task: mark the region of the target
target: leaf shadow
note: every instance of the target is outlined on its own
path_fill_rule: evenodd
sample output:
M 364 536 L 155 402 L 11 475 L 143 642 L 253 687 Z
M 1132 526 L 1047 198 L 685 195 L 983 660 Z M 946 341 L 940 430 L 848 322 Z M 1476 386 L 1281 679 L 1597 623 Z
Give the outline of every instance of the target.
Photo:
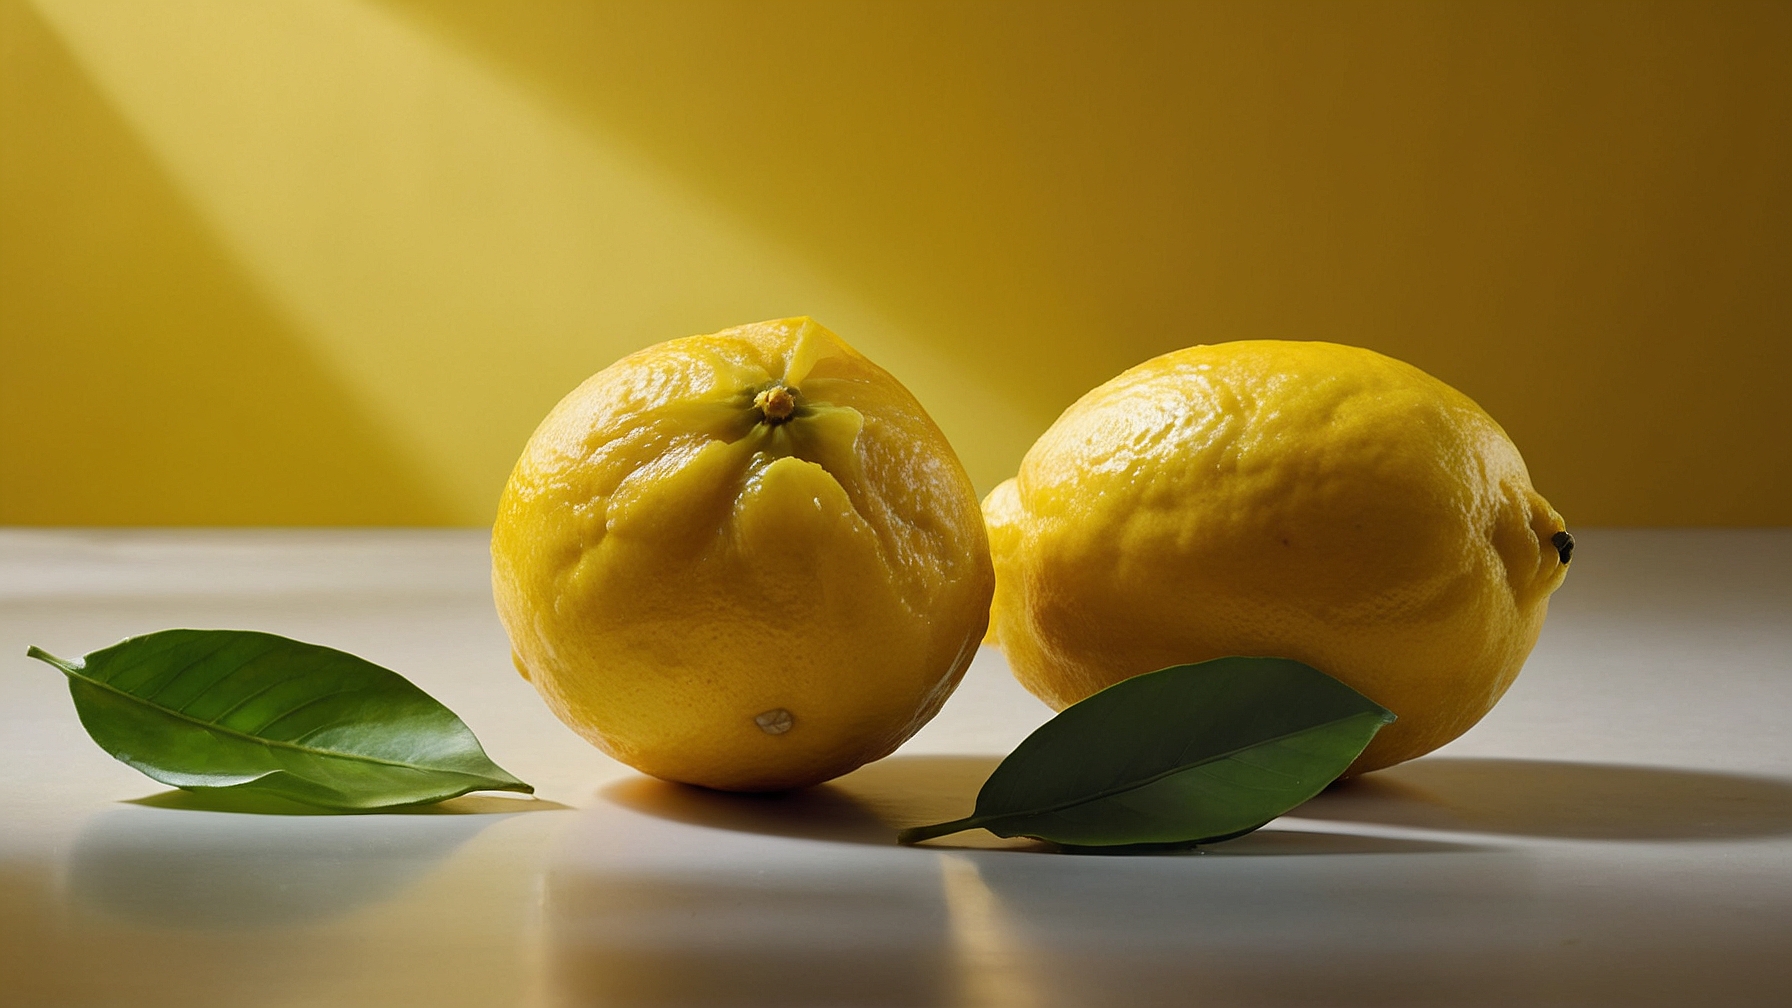
M 616 782 L 600 792 L 606 799 L 631 810 L 664 819 L 709 828 L 813 840 L 886 846 L 895 845 L 895 834 L 912 826 L 961 818 L 973 810 L 977 792 L 1002 758 L 993 756 L 921 755 L 888 757 L 828 783 L 795 791 L 764 794 L 735 794 L 641 777 Z M 1224 843 L 1192 849 L 1145 849 L 1075 852 L 1089 854 L 1172 857 L 1222 853 L 1233 856 L 1459 852 L 1482 849 L 1468 844 L 1307 831 L 1265 829 Z M 1026 838 L 1001 838 L 981 829 L 926 841 L 918 847 L 1041 853 L 1060 853 L 1058 845 Z
M 1591 840 L 1720 840 L 1792 834 L 1792 782 L 1711 771 L 1626 765 L 1514 759 L 1436 757 L 1418 760 L 1337 784 L 1288 814 L 1306 820 L 1364 823 L 1445 831 Z
M 1231 840 L 1199 848 L 1201 854 L 1226 857 L 1265 857 L 1339 855 L 1465 853 L 1491 851 L 1493 847 L 1459 842 L 1286 829 L 1267 827 Z
M 509 797 L 481 794 L 470 794 L 433 803 L 376 809 L 335 809 L 305 804 L 272 795 L 230 790 L 194 791 L 174 789 L 133 799 L 126 799 L 122 803 L 156 808 L 264 815 L 307 816 L 376 815 L 503 815 L 532 812 L 570 810 L 570 806 L 549 800 L 523 796 Z

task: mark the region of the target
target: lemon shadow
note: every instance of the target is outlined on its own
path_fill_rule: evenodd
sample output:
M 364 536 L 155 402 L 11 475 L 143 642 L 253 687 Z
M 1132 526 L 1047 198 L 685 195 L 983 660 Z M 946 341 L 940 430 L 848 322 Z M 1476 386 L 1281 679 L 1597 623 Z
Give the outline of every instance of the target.
M 891 756 L 827 783 L 799 790 L 762 794 L 728 793 L 640 776 L 612 784 L 600 793 L 607 799 L 629 809 L 665 819 L 703 827 L 796 838 L 860 844 L 894 845 L 896 832 L 912 826 L 962 817 L 974 807 L 976 793 L 1001 759 L 994 756 Z M 1009 841 L 992 838 L 976 845 L 1045 850 L 1035 841 Z
M 1289 814 L 1304 819 L 1386 825 L 1437 830 L 1590 840 L 1683 841 L 1737 839 L 1792 834 L 1792 783 L 1766 778 L 1706 771 L 1626 765 L 1493 758 L 1427 758 L 1340 783 Z
M 632 810 L 665 819 L 708 828 L 832 842 L 891 846 L 897 833 L 909 827 L 960 818 L 973 811 L 978 790 L 1002 759 L 992 756 L 930 755 L 889 757 L 826 784 L 795 791 L 766 794 L 735 794 L 640 777 L 619 781 L 600 792 L 607 799 Z M 1467 844 L 1310 831 L 1266 829 L 1224 843 L 1189 849 L 1153 847 L 1075 851 L 1080 854 L 1177 857 L 1214 853 L 1232 857 L 1338 854 L 1443 853 L 1483 849 Z M 1024 838 L 1001 838 L 982 830 L 971 830 L 925 842 L 917 847 L 1049 853 L 1062 851 L 1056 844 Z

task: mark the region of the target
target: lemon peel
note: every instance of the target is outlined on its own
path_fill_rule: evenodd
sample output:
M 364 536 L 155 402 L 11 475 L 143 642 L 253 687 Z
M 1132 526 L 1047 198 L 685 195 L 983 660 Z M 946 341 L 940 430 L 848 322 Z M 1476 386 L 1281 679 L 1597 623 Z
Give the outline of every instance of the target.
M 1294 658 L 1333 675 L 1398 714 L 1350 768 L 1359 774 L 1424 754 L 1458 736 L 1485 714 L 1509 687 L 1538 637 L 1551 595 L 1564 578 L 1573 546 L 1560 515 L 1534 490 L 1523 460 L 1503 430 L 1468 397 L 1419 369 L 1368 350 L 1328 343 L 1265 340 L 1191 347 L 1149 360 L 1082 396 L 1029 450 L 1016 477 L 996 487 L 983 502 L 998 579 L 988 639 L 1001 647 L 1021 684 L 1059 710 L 1123 679 L 1168 666 L 1234 655 Z
M 933 716 L 961 677 L 985 628 L 993 578 L 981 515 L 970 482 L 940 430 L 901 384 L 812 319 L 792 317 L 657 344 L 603 369 L 560 402 L 531 437 L 505 488 L 493 534 L 493 589 L 518 669 L 562 720 L 611 756 L 665 779 L 730 790 L 775 790 L 817 783 L 887 754 Z

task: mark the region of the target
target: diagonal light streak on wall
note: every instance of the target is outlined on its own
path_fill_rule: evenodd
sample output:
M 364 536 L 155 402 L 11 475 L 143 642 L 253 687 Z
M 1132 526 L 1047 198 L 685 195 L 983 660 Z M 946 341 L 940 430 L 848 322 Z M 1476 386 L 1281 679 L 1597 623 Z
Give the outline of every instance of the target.
M 904 333 L 875 307 L 847 294 L 794 249 L 778 247 L 692 196 L 622 146 L 553 114 L 491 68 L 357 0 L 247 3 L 204 0 L 139 5 L 87 0 L 33 0 L 40 11 L 244 269 L 402 448 L 416 458 L 462 522 L 488 522 L 504 475 L 534 421 L 575 382 L 624 353 L 663 338 L 790 314 L 814 314 L 903 379 L 939 418 L 983 483 L 1000 476 L 999 446 L 1025 445 L 1036 426 L 1022 408 L 957 376 L 945 354 Z

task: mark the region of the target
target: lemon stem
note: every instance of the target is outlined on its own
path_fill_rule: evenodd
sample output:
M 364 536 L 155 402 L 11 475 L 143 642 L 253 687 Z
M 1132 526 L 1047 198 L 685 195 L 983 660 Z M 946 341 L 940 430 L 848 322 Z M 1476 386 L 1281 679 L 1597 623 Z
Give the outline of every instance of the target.
M 795 408 L 795 399 L 792 390 L 780 385 L 759 392 L 754 401 L 755 407 L 759 409 L 768 423 L 777 424 L 789 419 Z

